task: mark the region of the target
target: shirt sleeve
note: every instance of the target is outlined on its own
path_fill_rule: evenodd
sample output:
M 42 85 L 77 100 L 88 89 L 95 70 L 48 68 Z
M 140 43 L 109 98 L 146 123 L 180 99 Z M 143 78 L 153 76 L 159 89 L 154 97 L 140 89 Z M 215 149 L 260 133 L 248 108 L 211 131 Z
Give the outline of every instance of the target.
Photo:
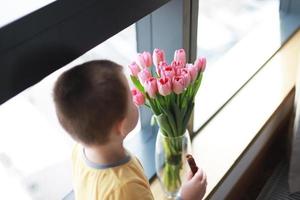
M 107 200 L 119 200 L 117 199 L 128 200 L 138 199 L 149 200 L 154 200 L 152 193 L 149 187 L 141 183 L 135 182 L 127 182 L 121 187 L 117 190 L 111 193 L 108 198 Z

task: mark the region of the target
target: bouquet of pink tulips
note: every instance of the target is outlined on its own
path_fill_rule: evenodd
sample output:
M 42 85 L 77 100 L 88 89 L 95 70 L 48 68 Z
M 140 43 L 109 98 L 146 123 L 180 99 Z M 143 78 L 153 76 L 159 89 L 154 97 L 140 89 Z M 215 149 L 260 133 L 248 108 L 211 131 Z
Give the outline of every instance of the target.
M 155 70 L 152 69 L 152 60 L 150 52 L 144 52 L 137 55 L 136 61 L 129 65 L 132 81 L 136 87 L 132 92 L 134 102 L 138 105 L 142 105 L 144 104 L 151 109 L 155 116 L 156 121 L 159 125 L 164 135 L 170 137 L 177 137 L 184 134 L 185 131 L 194 106 L 194 98 L 199 88 L 206 65 L 206 58 L 201 58 L 197 59 L 194 64 L 186 63 L 186 57 L 184 49 L 175 50 L 174 60 L 169 65 L 165 59 L 165 54 L 163 50 L 155 49 L 153 52 L 153 63 L 155 67 Z
M 199 58 L 193 63 L 195 64 L 186 63 L 186 57 L 184 49 L 175 50 L 174 60 L 169 65 L 166 60 L 164 51 L 159 49 L 154 49 L 152 57 L 149 52 L 145 52 L 137 54 L 136 60 L 129 65 L 131 73 L 131 78 L 136 88 L 132 90 L 133 99 L 136 105 L 145 105 L 151 109 L 154 114 L 154 119 L 158 124 L 162 133 L 165 137 L 178 137 L 183 135 L 187 129 L 187 125 L 194 107 L 194 102 L 195 96 L 200 86 L 202 78 L 206 65 L 206 58 Z M 172 160 L 173 163 L 166 164 L 164 169 L 166 172 L 163 181 L 166 188 L 171 191 L 176 190 L 181 183 L 179 173 L 182 163 L 178 159 L 181 155 L 182 150 L 178 144 L 174 143 L 164 144 L 165 151 L 168 153 L 167 160 Z M 174 160 L 178 160 L 175 168 L 174 166 Z M 151 66 L 154 64 L 155 68 Z

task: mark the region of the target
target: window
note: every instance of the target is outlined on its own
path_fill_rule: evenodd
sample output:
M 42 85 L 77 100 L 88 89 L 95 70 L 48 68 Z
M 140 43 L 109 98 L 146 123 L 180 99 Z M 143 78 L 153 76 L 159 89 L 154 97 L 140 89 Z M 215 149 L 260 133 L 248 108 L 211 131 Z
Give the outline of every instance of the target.
M 263 39 L 264 35 L 268 32 L 267 28 L 261 27 L 267 27 L 274 23 L 274 19 L 278 18 L 279 10 L 279 0 L 255 0 L 229 1 L 216 0 L 212 1 L 199 1 L 198 23 L 197 42 L 197 56 L 206 56 L 208 65 L 206 73 L 204 78 L 202 87 L 198 93 L 195 108 L 197 121 L 194 120 L 194 131 L 197 131 L 240 89 L 242 85 L 250 79 L 257 71 L 263 63 L 261 65 L 251 63 L 247 60 L 258 59 L 253 57 L 255 52 L 259 48 L 266 52 L 265 49 L 268 43 Z M 241 57 L 237 56 L 237 51 L 242 55 L 245 60 L 241 60 Z M 274 48 L 269 56 L 274 54 Z M 269 58 L 265 57 L 263 62 Z M 244 64 L 249 62 L 249 66 Z
M 9 193 L 14 192 L 16 186 L 19 186 L 22 195 L 19 199 L 24 199 L 24 195 L 27 195 L 29 199 L 59 199 L 68 193 L 71 189 L 71 174 L 69 160 L 71 153 L 73 142 L 61 127 L 57 120 L 52 99 L 52 89 L 57 78 L 62 72 L 78 64 L 95 59 L 110 59 L 126 67 L 136 53 L 136 44 L 135 25 L 132 25 L 122 31 L 89 51 L 64 67 L 51 74 L 41 81 L 0 106 L 0 119 L 1 123 L 0 130 L 0 174 L 4 173 L 6 178 L 0 180 L 0 186 L 7 187 L 11 181 L 12 191 L 8 192 L 6 199 L 11 197 Z M 138 132 L 140 126 L 137 126 L 132 135 Z
M 65 158 L 69 158 L 72 142 L 66 133 L 62 130 L 57 122 L 52 103 L 51 93 L 54 81 L 65 70 L 77 64 L 90 60 L 100 58 L 108 58 L 126 66 L 130 63 L 136 52 L 151 51 L 155 48 L 161 48 L 166 50 L 168 62 L 172 59 L 174 50 L 184 47 L 190 55 L 207 56 L 208 65 L 203 84 L 196 98 L 194 125 L 195 132 L 211 118 L 232 96 L 258 70 L 261 65 L 256 65 L 250 70 L 245 70 L 244 66 L 237 66 L 242 70 L 231 74 L 233 78 L 222 73 L 230 68 L 234 57 L 236 49 L 240 49 L 242 43 L 249 38 L 256 29 L 262 26 L 262 19 L 274 18 L 274 14 L 278 14 L 278 0 L 233 0 L 229 1 L 215 0 L 197 1 L 169 0 L 150 2 L 141 2 L 137 0 L 132 2 L 120 1 L 120 4 L 129 4 L 128 9 L 135 9 L 136 3 L 140 6 L 137 12 L 127 12 L 124 20 L 116 19 L 122 12 L 112 18 L 116 24 L 122 22 L 124 27 L 136 21 L 136 25 L 132 25 L 118 33 L 115 23 L 108 34 L 115 35 L 62 68 L 53 73 L 40 82 L 0 106 L 0 177 L 4 174 L 8 179 L 0 179 L 0 186 L 8 184 L 6 180 L 11 180 L 11 191 L 16 191 L 17 185 L 21 194 L 40 199 L 46 198 L 53 199 L 58 199 L 65 195 L 71 188 L 69 162 Z M 126 144 L 140 159 L 146 171 L 148 178 L 154 177 L 154 161 L 155 140 L 157 128 L 150 126 L 151 112 L 141 107 L 140 113 L 141 117 L 140 124 L 126 140 Z M 267 50 L 271 52 L 261 59 L 264 63 L 281 46 L 279 45 Z M 198 19 L 194 21 L 191 13 L 195 10 L 193 6 L 195 2 L 199 3 Z M 189 34 L 198 25 L 198 34 L 195 39 Z M 109 1 L 96 1 L 97 7 L 101 4 L 109 4 Z M 92 10 L 91 2 L 85 3 L 85 8 Z M 82 46 L 87 47 L 80 43 L 73 45 L 80 50 Z M 54 1 L 56 7 L 61 2 L 71 4 L 66 1 Z M 84 1 L 76 1 L 77 9 Z M 2 53 L 6 49 L 0 46 L 0 57 Z M 2 59 L 0 59 L 0 65 L 5 67 Z M 64 177 L 58 182 L 56 177 Z M 195 41 L 197 41 L 197 46 L 193 50 Z M 92 17 L 100 15 L 98 11 Z M 0 78 L 6 75 L 0 72 Z M 79 13 L 81 17 L 88 15 Z M 245 63 L 244 59 L 238 63 Z M 0 30 L 0 39 L 3 34 Z M 68 14 L 73 14 L 71 9 Z M 225 81 L 227 76 L 230 81 Z M 55 185 L 48 183 L 60 183 Z M 0 20 L 1 28 L 3 24 Z M 236 77 L 242 78 L 235 80 Z M 131 13 L 130 17 L 127 13 Z
M 219 59 L 255 28 L 260 25 L 262 21 L 278 12 L 279 8 L 279 0 L 243 0 L 239 1 L 233 0 L 225 2 L 221 0 L 205 1 L 200 1 L 199 4 L 198 27 L 199 27 L 197 44 L 198 45 L 197 53 L 206 57 L 209 61 L 210 66 L 214 66 L 214 63 Z
M 6 1 L 2 3 L 1 2 L 0 13 L 2 13 L 0 20 L 0 27 L 1 27 L 14 21 L 28 14 L 53 2 L 55 0 L 30 0 L 26 1 Z

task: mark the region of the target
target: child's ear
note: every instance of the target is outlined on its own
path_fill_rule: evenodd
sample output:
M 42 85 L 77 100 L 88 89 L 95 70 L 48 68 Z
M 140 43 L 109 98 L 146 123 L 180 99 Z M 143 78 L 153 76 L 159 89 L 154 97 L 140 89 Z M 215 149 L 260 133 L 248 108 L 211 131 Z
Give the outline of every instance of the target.
M 125 118 L 121 120 L 117 123 L 118 134 L 119 133 L 124 137 L 127 135 L 126 130 L 125 126 L 126 128 L 126 118 Z

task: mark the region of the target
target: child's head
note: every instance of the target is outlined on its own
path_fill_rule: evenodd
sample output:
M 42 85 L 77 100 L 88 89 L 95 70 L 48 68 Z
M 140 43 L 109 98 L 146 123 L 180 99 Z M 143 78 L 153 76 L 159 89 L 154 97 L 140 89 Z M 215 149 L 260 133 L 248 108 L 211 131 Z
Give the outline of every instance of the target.
M 57 115 L 60 122 L 64 128 L 75 140 L 87 145 L 99 145 L 106 144 L 111 138 L 112 133 L 125 137 L 135 126 L 137 122 L 138 116 L 137 108 L 133 103 L 127 81 L 122 71 L 122 67 L 116 63 L 106 60 L 99 60 L 85 63 L 77 66 L 63 73 L 58 79 L 54 88 L 54 99 Z

